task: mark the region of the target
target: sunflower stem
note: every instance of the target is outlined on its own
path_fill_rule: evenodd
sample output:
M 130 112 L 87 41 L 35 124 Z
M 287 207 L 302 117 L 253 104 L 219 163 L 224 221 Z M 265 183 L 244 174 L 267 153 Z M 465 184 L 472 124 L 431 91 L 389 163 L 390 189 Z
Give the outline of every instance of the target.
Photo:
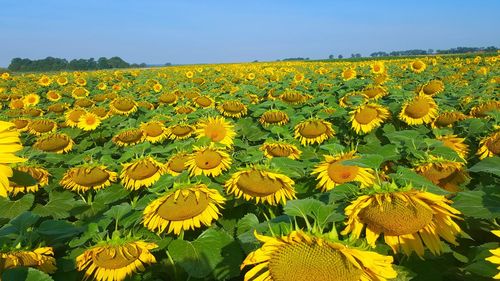
M 178 275 L 177 268 L 173 259 L 169 252 L 170 251 L 166 251 L 166 254 L 169 261 L 172 264 L 174 276 L 175 280 L 179 280 Z

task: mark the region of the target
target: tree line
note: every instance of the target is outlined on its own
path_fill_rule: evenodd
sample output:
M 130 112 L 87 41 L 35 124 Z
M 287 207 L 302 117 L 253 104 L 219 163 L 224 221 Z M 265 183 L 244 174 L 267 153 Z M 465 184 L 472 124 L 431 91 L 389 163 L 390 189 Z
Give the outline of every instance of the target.
M 441 50 L 435 50 L 431 49 L 425 50 L 419 49 L 405 50 L 401 51 L 383 52 L 382 51 L 371 53 L 370 56 L 373 57 L 400 56 L 409 56 L 422 55 L 445 54 L 457 54 L 470 53 L 493 52 L 500 50 L 492 45 L 488 47 L 459 47 Z
M 74 59 L 69 61 L 65 59 L 60 58 L 48 57 L 44 59 L 33 60 L 25 58 L 13 58 L 7 70 L 13 71 L 26 72 L 49 71 L 76 70 L 97 70 L 102 69 L 125 68 L 139 68 L 148 66 L 144 63 L 138 64 L 131 64 L 123 60 L 122 58 L 116 56 L 110 58 L 102 57 L 97 60 L 93 58 L 85 59 Z

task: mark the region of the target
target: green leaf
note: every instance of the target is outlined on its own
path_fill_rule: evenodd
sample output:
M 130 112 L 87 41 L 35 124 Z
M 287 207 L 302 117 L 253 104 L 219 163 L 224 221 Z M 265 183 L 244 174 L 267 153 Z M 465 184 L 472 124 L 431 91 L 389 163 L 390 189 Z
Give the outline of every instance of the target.
M 284 157 L 273 157 L 270 162 L 272 167 L 276 168 L 281 172 L 293 178 L 300 178 L 305 176 L 305 166 L 302 162 Z
M 40 235 L 45 238 L 48 244 L 62 242 L 69 240 L 84 231 L 84 228 L 74 226 L 72 223 L 62 220 L 46 220 L 41 223 L 37 230 Z
M 32 186 L 37 184 L 38 183 L 37 180 L 32 177 L 29 173 L 20 171 L 16 169 L 12 169 L 13 173 L 13 176 L 8 179 L 20 186 Z
M 94 199 L 94 202 L 98 202 L 104 204 L 108 204 L 113 203 L 125 197 L 129 194 L 129 191 L 128 191 L 119 184 L 115 184 L 107 188 L 99 190 L 96 195 Z
M 380 155 L 376 154 L 365 154 L 358 158 L 347 160 L 342 161 L 343 166 L 344 165 L 353 165 L 365 168 L 378 169 L 384 160 L 384 157 Z
M 51 216 L 55 219 L 59 219 L 66 218 L 70 216 L 70 211 L 75 207 L 82 204 L 77 204 L 77 200 L 75 200 L 72 193 L 66 191 L 60 192 L 53 191 L 49 193 L 49 201 L 46 205 L 36 204 L 32 212 L 43 217 L 47 217 Z
M 307 198 L 305 199 L 301 199 L 288 201 L 286 205 L 284 207 L 284 213 L 290 216 L 300 217 L 305 218 L 308 216 L 312 217 L 313 215 L 313 211 L 314 211 L 320 208 L 323 204 L 321 201 L 311 198 Z
M 11 219 L 30 209 L 33 204 L 34 200 L 34 194 L 27 194 L 23 196 L 23 197 L 16 201 L 11 201 L 7 198 L 0 197 L 0 218 L 4 218 Z
M 176 240 L 172 241 L 168 247 L 168 251 L 175 263 L 181 267 L 191 276 L 197 278 L 203 278 L 211 276 L 217 280 L 225 280 L 235 276 L 239 276 L 240 272 L 239 267 L 243 259 L 243 254 L 231 236 L 221 231 L 212 229 L 208 229 L 201 234 L 195 241 Z
M 422 188 L 422 187 L 426 189 L 430 192 L 441 195 L 446 195 L 451 193 L 437 186 L 430 181 L 426 178 L 418 174 L 410 169 L 405 167 L 399 166 L 395 174 L 389 174 L 390 177 L 395 180 L 401 185 L 406 185 L 412 183 L 413 187 L 418 189 Z
M 500 157 L 494 156 L 496 157 L 489 157 L 484 159 L 473 166 L 469 169 L 469 171 L 474 172 L 479 172 L 490 173 L 500 177 Z
M 256 215 L 252 213 L 248 214 L 247 214 L 237 222 L 237 235 L 244 233 L 253 229 L 259 224 L 259 221 Z
M 21 268 L 16 268 L 5 271 L 2 276 L 2 280 L 29 281 L 53 281 L 53 279 L 46 273 L 37 269 L 28 267 L 29 268 L 23 267 L 19 267 Z
M 476 191 L 471 191 L 459 192 L 453 199 L 454 202 L 453 207 L 461 211 L 464 215 L 477 218 L 490 219 L 496 218 L 500 216 L 500 194 L 489 194 L 483 191 L 478 190 Z
M 130 213 L 132 209 L 129 203 L 123 203 L 122 204 L 113 206 L 113 207 L 104 213 L 105 216 L 112 218 L 116 221 L 118 221 L 126 215 Z

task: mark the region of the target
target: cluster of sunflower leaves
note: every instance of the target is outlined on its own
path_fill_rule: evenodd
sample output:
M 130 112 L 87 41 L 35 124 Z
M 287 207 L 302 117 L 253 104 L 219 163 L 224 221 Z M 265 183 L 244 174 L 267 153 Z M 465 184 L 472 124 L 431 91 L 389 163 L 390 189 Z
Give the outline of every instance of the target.
M 0 280 L 172 280 L 488 280 L 499 276 L 497 267 L 500 262 L 499 237 L 500 196 L 499 55 L 495 55 L 404 58 L 383 61 L 287 62 L 188 66 L 133 70 L 23 74 L 2 73 L 0 81 Z

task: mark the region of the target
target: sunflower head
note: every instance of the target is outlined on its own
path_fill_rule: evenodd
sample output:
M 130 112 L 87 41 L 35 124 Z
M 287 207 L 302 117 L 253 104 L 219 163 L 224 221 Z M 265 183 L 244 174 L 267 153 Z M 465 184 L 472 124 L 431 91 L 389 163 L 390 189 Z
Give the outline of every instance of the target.
M 67 170 L 60 182 L 60 185 L 67 189 L 78 192 L 85 192 L 91 190 L 99 190 L 103 188 L 107 187 L 117 180 L 117 173 L 108 170 L 106 166 L 102 165 L 94 164 L 87 164 L 77 167 L 71 168 Z
M 77 127 L 85 131 L 92 131 L 96 129 L 101 123 L 101 119 L 95 114 L 91 112 L 88 112 L 81 115 L 79 121 L 77 125 Z
M 82 108 L 77 108 L 69 110 L 65 114 L 65 119 L 66 119 L 65 123 L 70 127 L 77 127 L 78 124 L 82 115 L 86 113 L 86 110 Z
M 488 157 L 499 156 L 500 156 L 500 130 L 497 131 L 485 137 L 480 141 L 479 146 L 480 146 L 476 154 L 478 155 L 481 160 Z
M 415 73 L 419 73 L 423 72 L 426 68 L 427 66 L 423 61 L 418 59 L 410 63 L 410 69 Z
M 186 162 L 188 159 L 188 153 L 182 151 L 172 155 L 166 164 L 165 163 L 166 168 L 166 172 L 171 175 L 176 176 L 183 172 L 183 171 L 187 169 Z
M 464 163 L 453 161 L 448 160 L 441 158 L 431 156 L 428 160 L 420 163 L 415 167 L 415 171 L 429 180 L 442 188 L 451 192 L 456 192 L 460 190 L 459 185 L 469 180 L 468 174 L 464 168 Z
M 363 133 L 367 133 L 380 126 L 390 115 L 389 110 L 382 106 L 374 103 L 362 105 L 350 112 L 350 119 L 352 128 L 359 134 Z
M 454 123 L 455 123 L 459 121 L 464 120 L 468 117 L 467 116 L 460 112 L 456 111 L 453 111 L 449 112 L 444 112 L 440 114 L 432 121 L 431 126 L 434 128 L 448 127 L 452 127 Z
M 430 97 L 425 95 L 418 95 L 413 99 L 403 104 L 403 106 L 399 116 L 400 119 L 409 125 L 428 124 L 435 118 L 437 114 L 437 105 L 434 100 Z
M 112 138 L 112 141 L 119 146 L 128 146 L 137 144 L 143 142 L 146 138 L 143 131 L 140 129 L 132 128 L 123 131 L 119 133 Z
M 305 280 L 324 281 L 344 280 L 348 281 L 367 280 L 378 280 L 382 281 L 396 277 L 397 273 L 392 266 L 393 258 L 369 251 L 360 250 L 346 245 L 340 242 L 334 242 L 327 239 L 309 234 L 302 231 L 294 231 L 287 235 L 279 237 L 272 237 L 262 236 L 255 233 L 256 238 L 264 244 L 260 248 L 250 253 L 242 263 L 241 268 L 248 266 L 254 266 L 245 275 L 244 280 L 297 281 Z
M 221 114 L 227 117 L 239 118 L 243 116 L 247 115 L 248 110 L 246 105 L 241 102 L 237 100 L 227 100 L 220 104 L 217 108 Z
M 123 167 L 120 176 L 121 182 L 123 186 L 127 189 L 133 190 L 137 190 L 142 187 L 148 187 L 152 185 L 159 180 L 162 175 L 165 174 L 166 170 L 165 164 L 159 162 L 150 156 L 137 159 L 129 163 L 122 164 Z
M 262 125 L 266 127 L 270 125 L 278 125 L 280 126 L 285 124 L 289 122 L 289 118 L 286 112 L 279 110 L 271 110 L 264 112 L 259 119 L 259 121 Z
M 117 97 L 109 104 L 110 110 L 114 113 L 119 115 L 123 115 L 127 116 L 136 111 L 137 111 L 138 105 L 137 107 L 137 102 L 131 98 L 125 97 Z
M 300 154 L 302 153 L 295 145 L 287 143 L 288 142 L 264 142 L 259 149 L 262 151 L 267 158 L 280 157 L 287 157 L 287 158 L 295 160 L 300 158 Z
M 295 198 L 294 181 L 285 175 L 271 171 L 261 167 L 253 166 L 234 173 L 231 178 L 224 184 L 228 194 L 233 194 L 238 198 L 242 197 L 246 200 L 267 203 L 272 205 L 276 205 L 280 203 L 286 203 L 286 200 Z
M 144 134 L 146 140 L 152 143 L 159 143 L 166 139 L 168 135 L 167 129 L 162 122 L 158 121 L 149 121 L 149 122 L 141 124 L 140 128 Z
M 0 263 L 2 271 L 6 269 L 10 269 L 20 267 L 33 267 L 38 269 L 47 273 L 53 273 L 57 270 L 56 265 L 56 261 L 54 257 L 54 253 L 52 247 L 40 247 L 33 250 L 17 250 L 6 252 L 0 252 Z
M 187 166 L 191 176 L 203 175 L 210 176 L 214 177 L 219 175 L 224 171 L 228 170 L 232 162 L 230 156 L 224 149 L 217 147 L 212 143 L 208 146 L 199 147 L 194 146 L 193 151 L 188 157 L 185 163 L 186 167 Z
M 49 180 L 50 173 L 45 169 L 37 165 L 23 165 L 18 166 L 12 169 L 26 173 L 32 176 L 36 180 L 36 184 L 28 186 L 19 184 L 14 182 L 10 182 L 6 192 L 15 196 L 20 193 L 30 193 L 37 192 L 40 188 L 45 186 L 48 184 Z
M 39 136 L 55 132 L 57 128 L 57 123 L 49 119 L 35 119 L 37 120 L 33 120 L 29 123 L 28 128 L 29 133 L 30 133 L 34 135 Z
M 181 140 L 189 138 L 195 131 L 196 130 L 194 126 L 184 123 L 179 123 L 168 127 L 166 132 L 169 139 L 172 140 Z
M 71 151 L 75 142 L 66 134 L 59 134 L 55 133 L 53 134 L 49 134 L 39 137 L 33 145 L 33 147 L 39 150 L 47 152 L 51 152 L 61 154 Z
M 213 142 L 219 143 L 228 147 L 231 147 L 233 144 L 233 140 L 236 135 L 233 125 L 222 117 L 209 117 L 205 119 L 198 122 L 196 131 L 195 131 L 198 136 L 198 138 L 207 137 Z
M 426 95 L 433 96 L 440 93 L 444 91 L 445 87 L 443 82 L 440 80 L 431 80 L 422 86 L 418 88 L 418 93 Z
M 150 203 L 145 209 L 143 213 L 143 225 L 150 230 L 160 233 L 173 233 L 177 235 L 184 231 L 201 227 L 202 224 L 206 226 L 211 225 L 212 221 L 218 219 L 220 215 L 219 209 L 224 205 L 225 199 L 217 190 L 211 189 L 203 184 L 189 184 L 182 185 L 169 192 Z
M 334 135 L 334 131 L 331 123 L 321 119 L 310 119 L 301 122 L 295 126 L 294 131 L 294 137 L 300 141 L 302 145 L 307 145 L 316 143 L 320 144 Z
M 350 233 L 355 238 L 359 238 L 364 228 L 367 242 L 374 248 L 379 237 L 383 233 L 385 242 L 395 253 L 400 251 L 409 256 L 413 251 L 422 258 L 426 246 L 434 255 L 442 252 L 444 248 L 440 240 L 440 237 L 452 244 L 457 244 L 456 236 L 462 231 L 453 219 L 459 219 L 460 212 L 449 205 L 451 202 L 443 196 L 436 195 L 428 192 L 415 190 L 410 186 L 403 188 L 399 188 L 393 183 L 385 190 L 379 186 L 374 186 L 375 193 L 360 196 L 345 208 L 345 213 L 348 218 L 347 226 L 342 232 L 343 236 Z

